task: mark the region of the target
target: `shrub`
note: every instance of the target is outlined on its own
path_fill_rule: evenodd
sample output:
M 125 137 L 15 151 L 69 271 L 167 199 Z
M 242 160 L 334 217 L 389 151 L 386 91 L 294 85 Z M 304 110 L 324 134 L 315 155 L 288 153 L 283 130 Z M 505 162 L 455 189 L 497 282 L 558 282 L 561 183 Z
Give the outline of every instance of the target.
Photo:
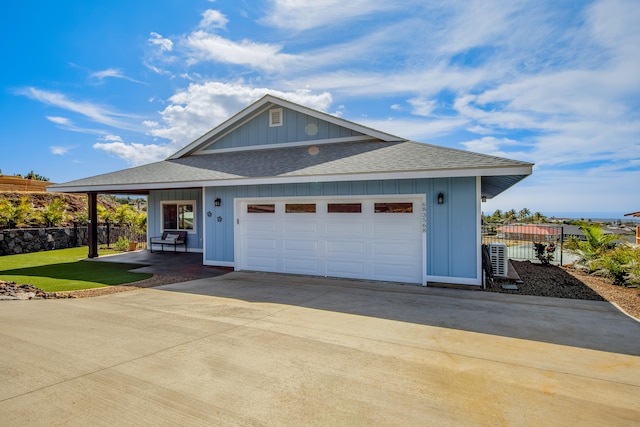
M 49 204 L 44 206 L 39 212 L 38 216 L 40 220 L 45 227 L 56 227 L 61 225 L 70 218 L 66 212 L 66 205 L 60 198 L 56 198 Z
M 117 251 L 121 251 L 123 252 L 128 250 L 130 241 L 127 237 L 121 236 L 117 241 L 114 246 Z
M 28 224 L 31 220 L 33 208 L 29 202 L 27 197 L 23 197 L 16 203 L 7 199 L 0 200 L 0 226 L 10 228 L 22 227 Z

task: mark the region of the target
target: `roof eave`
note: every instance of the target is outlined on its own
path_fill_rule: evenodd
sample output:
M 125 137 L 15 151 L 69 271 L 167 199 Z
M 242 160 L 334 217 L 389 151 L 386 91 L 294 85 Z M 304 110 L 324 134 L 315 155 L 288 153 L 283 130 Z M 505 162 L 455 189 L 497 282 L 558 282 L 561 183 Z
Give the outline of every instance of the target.
M 91 185 L 50 186 L 47 191 L 70 193 L 85 193 L 96 192 L 111 193 L 168 189 L 215 187 L 238 185 L 255 185 L 305 183 L 337 182 L 342 181 L 362 181 L 398 179 L 442 178 L 496 176 L 509 176 L 520 177 L 516 182 L 532 173 L 532 165 L 525 165 L 497 168 L 438 169 L 434 170 L 370 172 L 334 174 L 326 175 L 289 175 L 266 177 L 244 177 L 209 180 L 173 182 L 154 182 L 130 184 L 131 183 Z

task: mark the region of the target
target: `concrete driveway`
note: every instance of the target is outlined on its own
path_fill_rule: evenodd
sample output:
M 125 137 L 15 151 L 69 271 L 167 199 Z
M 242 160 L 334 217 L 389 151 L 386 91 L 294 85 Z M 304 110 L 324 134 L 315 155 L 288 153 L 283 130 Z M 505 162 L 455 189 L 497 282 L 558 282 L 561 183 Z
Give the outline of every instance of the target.
M 344 280 L 238 272 L 212 278 L 88 299 L 3 302 L 0 306 L 0 425 L 11 425 L 459 425 L 639 425 L 640 416 L 640 324 L 606 303 L 550 299 Z

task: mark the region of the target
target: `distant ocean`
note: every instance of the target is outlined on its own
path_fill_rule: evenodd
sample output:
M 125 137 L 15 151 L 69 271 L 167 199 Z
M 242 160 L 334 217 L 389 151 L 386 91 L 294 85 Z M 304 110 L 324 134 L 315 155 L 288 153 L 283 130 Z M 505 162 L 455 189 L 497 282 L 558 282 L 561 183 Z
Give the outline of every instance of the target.
M 590 219 L 594 221 L 611 222 L 620 220 L 630 222 L 640 222 L 640 218 L 629 217 L 625 217 L 624 214 L 629 212 L 618 213 L 614 212 L 591 212 L 587 213 L 573 212 L 543 212 L 543 214 L 549 218 L 555 217 L 556 218 L 583 219 L 587 220 Z

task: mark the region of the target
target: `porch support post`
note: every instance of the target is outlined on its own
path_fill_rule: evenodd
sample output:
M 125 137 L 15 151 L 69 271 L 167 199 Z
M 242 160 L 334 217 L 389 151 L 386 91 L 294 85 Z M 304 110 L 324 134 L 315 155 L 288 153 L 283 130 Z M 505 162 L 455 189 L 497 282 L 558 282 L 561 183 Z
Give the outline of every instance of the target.
M 92 192 L 87 194 L 88 196 L 88 244 L 89 248 L 88 255 L 89 258 L 94 258 L 98 257 L 98 228 L 97 205 L 97 193 Z

